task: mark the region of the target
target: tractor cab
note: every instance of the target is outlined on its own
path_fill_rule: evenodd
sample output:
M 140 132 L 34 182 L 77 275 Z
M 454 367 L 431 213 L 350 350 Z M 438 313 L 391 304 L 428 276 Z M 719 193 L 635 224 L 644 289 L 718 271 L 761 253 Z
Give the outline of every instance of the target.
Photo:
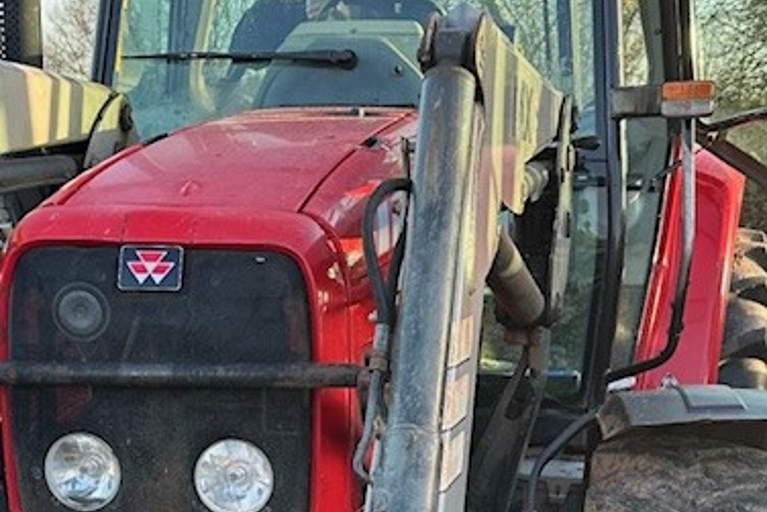
M 325 106 L 418 108 L 423 65 L 418 61 L 419 47 L 432 13 L 444 13 L 452 3 L 445 1 L 420 0 L 403 2 L 362 0 L 329 2 L 317 8 L 312 1 L 257 0 L 166 2 L 136 0 L 121 3 L 107 2 L 101 13 L 101 27 L 111 27 L 110 37 L 100 38 L 95 61 L 95 79 L 129 96 L 140 134 L 145 139 L 191 124 L 254 109 Z M 574 46 L 564 31 L 571 23 L 569 10 L 553 15 L 537 2 L 527 2 L 523 11 L 502 3 L 479 1 L 479 6 L 489 9 L 508 36 L 524 47 L 524 53 L 558 88 L 579 89 L 583 105 L 592 100 L 590 56 L 573 55 Z M 573 17 L 581 33 L 589 33 L 591 17 L 586 14 Z
M 417 106 L 421 74 L 415 57 L 428 12 L 393 12 L 387 17 L 373 10 L 354 9 L 354 14 L 338 5 L 308 19 L 304 2 L 262 1 L 253 2 L 217 2 L 209 1 L 177 3 L 130 2 L 120 14 L 120 28 L 114 69 L 106 78 L 114 88 L 129 95 L 143 136 L 149 137 L 208 119 L 222 117 L 251 109 L 316 106 Z

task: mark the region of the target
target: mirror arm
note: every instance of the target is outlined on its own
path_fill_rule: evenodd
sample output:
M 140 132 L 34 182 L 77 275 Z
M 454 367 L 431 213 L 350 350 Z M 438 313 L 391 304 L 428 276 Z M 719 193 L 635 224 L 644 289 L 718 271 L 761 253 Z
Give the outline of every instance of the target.
M 717 134 L 736 127 L 767 119 L 767 106 L 737 113 L 709 124 L 702 121 L 699 122 L 699 130 L 709 134 L 715 133 Z
M 700 126 L 696 134 L 696 140 L 698 144 L 715 155 L 723 161 L 737 170 L 749 179 L 755 182 L 763 189 L 767 189 L 767 166 L 732 144 L 726 140 L 724 132 L 709 131 Z

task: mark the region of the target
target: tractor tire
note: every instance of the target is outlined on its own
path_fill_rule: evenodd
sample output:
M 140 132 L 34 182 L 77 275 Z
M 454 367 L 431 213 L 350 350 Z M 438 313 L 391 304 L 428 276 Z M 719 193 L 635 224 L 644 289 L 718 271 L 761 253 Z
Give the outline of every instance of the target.
M 660 433 L 643 433 L 606 442 L 596 450 L 591 463 L 590 483 L 586 495 L 584 512 L 767 512 L 767 451 L 730 442 L 691 435 L 682 436 Z
M 748 357 L 740 357 L 727 359 L 721 362 L 719 366 L 719 383 L 735 388 L 767 390 L 767 363 L 761 359 Z
M 721 357 L 725 358 L 738 357 L 753 357 L 767 360 L 767 307 L 758 302 L 741 298 L 732 293 L 728 300 L 725 327 Z
M 747 229 L 740 229 L 738 235 L 731 277 L 730 295 L 728 300 L 726 321 L 721 356 L 719 382 L 734 387 L 742 388 L 765 389 L 767 385 L 767 236 L 764 232 Z
M 731 291 L 740 298 L 757 302 L 767 306 L 767 236 L 764 232 L 745 229 L 740 229 L 737 238 L 731 278 Z

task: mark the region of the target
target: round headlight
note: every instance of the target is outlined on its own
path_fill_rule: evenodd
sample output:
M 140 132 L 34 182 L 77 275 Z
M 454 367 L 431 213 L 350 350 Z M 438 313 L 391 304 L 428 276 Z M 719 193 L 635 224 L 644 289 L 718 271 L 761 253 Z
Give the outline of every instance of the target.
M 48 450 L 45 460 L 45 476 L 48 487 L 58 501 L 76 511 L 94 511 L 102 508 L 113 500 L 119 489 L 121 474 L 119 462 L 108 444 L 97 436 L 86 433 L 74 433 L 61 437 Z
M 272 495 L 274 485 L 273 472 L 270 462 L 262 450 L 248 442 L 235 439 L 227 439 L 215 443 L 206 449 L 197 460 L 194 475 L 195 488 L 203 504 L 213 512 L 258 512 L 264 508 Z
M 80 341 L 90 341 L 102 334 L 109 322 L 109 309 L 107 301 L 102 292 L 96 288 L 85 283 L 77 283 L 63 288 L 57 295 L 54 301 L 54 319 L 60 330 L 75 340 Z

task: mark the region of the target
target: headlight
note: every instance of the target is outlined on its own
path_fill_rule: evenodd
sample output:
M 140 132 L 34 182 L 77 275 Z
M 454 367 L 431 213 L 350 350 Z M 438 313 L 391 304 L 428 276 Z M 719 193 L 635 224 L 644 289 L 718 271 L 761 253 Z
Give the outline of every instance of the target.
M 48 451 L 45 460 L 45 476 L 48 487 L 58 501 L 76 511 L 94 511 L 102 508 L 112 501 L 119 489 L 121 474 L 119 462 L 108 444 L 98 437 L 87 433 L 75 433 L 66 435 L 55 442 Z
M 273 471 L 270 463 L 264 452 L 249 442 L 235 439 L 227 439 L 215 443 L 206 449 L 197 460 L 194 475 L 195 488 L 203 504 L 213 512 L 257 512 L 263 509 L 271 497 L 274 486 Z
M 102 292 L 96 288 L 86 283 L 76 283 L 65 287 L 59 292 L 54 300 L 54 320 L 59 329 L 76 341 L 90 341 L 101 335 L 108 325 L 110 313 L 108 303 Z

